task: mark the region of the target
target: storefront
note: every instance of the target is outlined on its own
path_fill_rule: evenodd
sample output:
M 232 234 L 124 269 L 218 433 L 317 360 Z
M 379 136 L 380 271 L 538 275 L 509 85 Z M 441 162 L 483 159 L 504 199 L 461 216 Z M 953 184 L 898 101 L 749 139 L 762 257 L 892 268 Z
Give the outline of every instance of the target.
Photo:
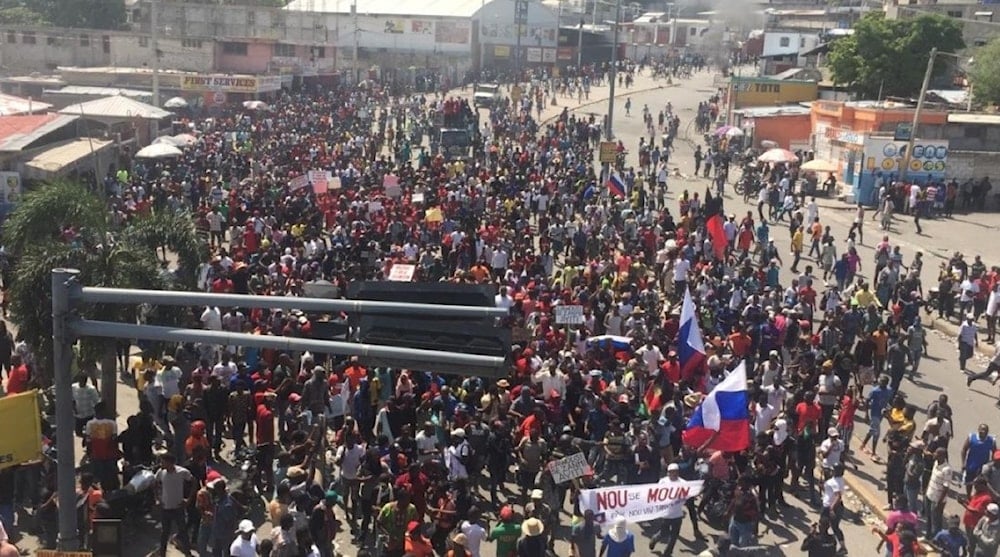
M 875 205 L 877 193 L 875 183 L 881 177 L 887 184 L 896 181 L 901 177 L 901 169 L 908 146 L 908 142 L 895 140 L 890 136 L 877 137 L 869 136 L 864 139 L 863 162 L 859 169 L 859 176 L 854 191 L 855 199 L 868 205 Z M 908 167 L 907 180 L 919 184 L 944 181 L 948 167 L 947 163 L 949 148 L 949 140 L 931 140 L 915 139 Z
M 838 129 L 832 127 L 827 123 L 821 123 L 813 126 L 812 141 L 815 158 L 836 162 L 840 171 L 835 174 L 842 187 L 842 192 L 855 195 L 860 176 L 860 171 L 865 145 L 865 136 L 852 130 Z

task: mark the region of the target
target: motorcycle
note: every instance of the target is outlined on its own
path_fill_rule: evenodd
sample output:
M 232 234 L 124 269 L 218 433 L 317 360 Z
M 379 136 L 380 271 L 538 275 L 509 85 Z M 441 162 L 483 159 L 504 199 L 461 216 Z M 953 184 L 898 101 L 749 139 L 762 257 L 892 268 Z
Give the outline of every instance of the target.
M 119 519 L 130 526 L 136 526 L 150 513 L 155 506 L 155 498 L 153 488 L 155 481 L 155 474 L 148 466 L 138 465 L 134 466 L 126 466 L 123 471 L 123 478 L 126 482 L 123 488 L 112 491 L 104 498 L 111 509 L 111 517 Z

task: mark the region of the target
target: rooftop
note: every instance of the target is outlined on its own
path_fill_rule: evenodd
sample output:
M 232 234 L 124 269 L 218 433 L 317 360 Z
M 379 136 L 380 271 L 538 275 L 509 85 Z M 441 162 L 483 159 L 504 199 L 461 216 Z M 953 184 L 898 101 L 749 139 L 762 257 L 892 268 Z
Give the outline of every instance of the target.
M 124 96 L 112 96 L 81 103 L 70 105 L 61 110 L 61 114 L 94 118 L 117 119 L 162 119 L 172 114 L 168 111 L 164 110 L 152 105 L 146 104 Z
M 43 112 L 53 108 L 51 104 L 40 102 L 36 100 L 28 99 L 6 94 L 0 94 L 0 116 L 16 115 L 37 112 Z
M 734 113 L 740 114 L 749 118 L 755 118 L 779 116 L 800 115 L 807 115 L 811 113 L 811 109 L 803 106 L 793 104 L 793 105 L 770 107 L 758 107 L 735 109 Z
M 371 15 L 445 17 L 464 18 L 470 18 L 485 4 L 485 0 L 366 0 L 357 10 L 357 14 Z M 317 13 L 336 13 L 349 14 L 356 0 L 293 0 L 283 9 L 291 11 L 303 11 Z
M 948 115 L 947 123 L 972 124 L 1000 125 L 1000 114 L 972 113 L 953 113 Z
M 75 121 L 78 117 L 51 113 L 46 114 L 7 116 L 0 117 L 0 152 L 17 152 L 22 150 L 38 139 Z

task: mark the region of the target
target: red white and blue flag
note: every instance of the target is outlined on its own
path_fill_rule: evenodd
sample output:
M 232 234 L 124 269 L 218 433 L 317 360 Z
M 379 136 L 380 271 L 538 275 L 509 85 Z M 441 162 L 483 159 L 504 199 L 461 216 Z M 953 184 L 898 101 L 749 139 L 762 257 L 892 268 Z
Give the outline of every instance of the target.
M 741 362 L 737 368 L 732 372 L 709 393 L 693 413 L 682 436 L 684 444 L 690 447 L 729 452 L 736 452 L 744 450 L 750 445 L 750 418 L 748 406 L 747 383 L 745 364 Z
M 617 173 L 611 173 L 607 180 L 606 185 L 610 194 L 624 199 L 627 195 L 625 184 Z
M 699 326 L 694 303 L 689 290 L 686 290 L 680 316 L 680 326 L 678 336 L 678 360 L 682 379 L 689 379 L 703 371 L 707 361 L 705 348 Z

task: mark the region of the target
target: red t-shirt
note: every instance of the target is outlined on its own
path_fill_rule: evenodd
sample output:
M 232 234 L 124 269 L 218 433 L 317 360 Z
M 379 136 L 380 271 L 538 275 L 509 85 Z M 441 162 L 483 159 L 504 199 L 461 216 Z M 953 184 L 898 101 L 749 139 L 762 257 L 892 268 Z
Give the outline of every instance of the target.
M 815 427 L 821 418 L 821 409 L 819 405 L 815 403 L 810 404 L 805 402 L 799 402 L 795 410 L 798 418 L 797 422 L 796 433 L 802 433 L 808 423 L 812 423 L 814 432 L 816 431 Z
M 9 374 L 7 388 L 7 394 L 16 394 L 24 392 L 27 390 L 27 385 L 30 379 L 30 375 L 27 366 L 22 364 L 12 370 Z
M 274 412 L 264 405 L 258 405 L 256 415 L 256 441 L 258 445 L 267 444 L 273 444 L 275 441 L 274 416 Z

